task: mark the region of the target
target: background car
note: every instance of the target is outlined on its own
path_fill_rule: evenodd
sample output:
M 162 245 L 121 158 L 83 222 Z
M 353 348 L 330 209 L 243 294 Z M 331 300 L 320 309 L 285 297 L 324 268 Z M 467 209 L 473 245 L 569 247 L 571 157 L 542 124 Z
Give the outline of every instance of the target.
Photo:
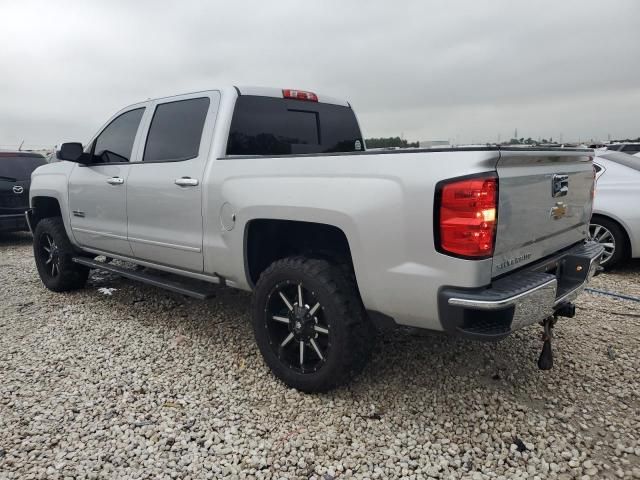
M 616 151 L 624 153 L 631 155 L 635 155 L 640 153 L 640 143 L 636 142 L 630 143 L 621 143 L 611 144 L 605 145 L 606 149 L 610 151 Z
M 38 167 L 46 164 L 45 158 L 40 154 L 28 152 L 0 151 L 0 232 L 28 230 L 24 213 L 29 207 L 29 191 L 32 172 Z
M 604 150 L 597 153 L 594 163 L 596 170 L 596 187 L 594 207 L 590 228 L 590 238 L 602 244 L 605 250 L 601 265 L 606 268 L 612 267 L 625 259 L 640 257 L 640 189 L 640 159 L 631 155 L 615 151 Z

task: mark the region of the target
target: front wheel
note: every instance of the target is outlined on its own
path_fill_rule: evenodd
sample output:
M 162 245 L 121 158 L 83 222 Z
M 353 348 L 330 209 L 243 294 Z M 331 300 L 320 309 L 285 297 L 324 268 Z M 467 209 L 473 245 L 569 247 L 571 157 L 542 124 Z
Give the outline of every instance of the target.
M 343 269 L 324 260 L 301 257 L 289 257 L 275 262 L 261 274 L 254 293 L 253 320 L 254 332 L 258 346 L 267 364 L 276 376 L 289 386 L 305 392 L 326 391 L 346 382 L 362 370 L 370 355 L 374 339 L 373 325 L 368 321 L 355 286 Z
M 33 243 L 35 261 L 39 275 L 44 285 L 52 291 L 61 292 L 82 288 L 86 283 L 89 273 L 89 269 L 73 262 L 72 259 L 75 254 L 73 247 L 67 236 L 62 219 L 58 217 L 40 219 L 35 229 Z

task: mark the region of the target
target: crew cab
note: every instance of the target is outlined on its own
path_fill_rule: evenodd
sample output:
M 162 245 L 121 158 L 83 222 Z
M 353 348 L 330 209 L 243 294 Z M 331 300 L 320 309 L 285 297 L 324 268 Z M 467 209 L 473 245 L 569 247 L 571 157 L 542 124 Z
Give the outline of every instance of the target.
M 327 96 L 291 89 L 231 87 L 141 102 L 117 112 L 87 143 L 63 143 L 57 155 L 61 161 L 38 168 L 33 175 L 27 219 L 34 232 L 34 258 L 44 286 L 57 292 L 81 288 L 94 267 L 206 300 L 216 283 L 253 292 L 252 320 L 256 341 L 268 367 L 288 385 L 304 391 L 323 391 L 343 383 L 364 368 L 378 331 L 403 325 L 482 340 L 500 340 L 519 328 L 543 321 L 548 335 L 557 315 L 573 316 L 572 301 L 596 270 L 603 247 L 586 241 L 592 208 L 594 175 L 591 150 L 486 147 L 367 152 L 356 116 L 348 102 Z M 129 269 L 123 263 L 98 260 L 103 257 L 122 260 L 144 268 Z

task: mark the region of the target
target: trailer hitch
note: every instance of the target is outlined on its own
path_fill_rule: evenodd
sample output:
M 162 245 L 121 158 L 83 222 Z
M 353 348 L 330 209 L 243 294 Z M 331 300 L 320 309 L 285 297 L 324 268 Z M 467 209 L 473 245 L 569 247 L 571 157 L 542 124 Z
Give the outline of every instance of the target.
M 553 337 L 552 329 L 557 320 L 557 316 L 553 315 L 545 319 L 542 323 L 544 330 L 542 337 L 543 343 L 543 347 L 538 362 L 538 366 L 540 370 L 549 370 L 553 368 L 553 355 L 551 342 Z

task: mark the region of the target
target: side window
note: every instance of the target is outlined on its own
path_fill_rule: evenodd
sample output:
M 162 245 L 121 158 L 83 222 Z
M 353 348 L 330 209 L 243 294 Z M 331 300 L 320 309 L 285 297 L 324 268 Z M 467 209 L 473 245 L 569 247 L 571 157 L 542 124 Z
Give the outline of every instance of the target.
M 184 100 L 161 104 L 157 106 L 149 129 L 144 154 L 143 161 L 149 162 L 186 160 L 197 157 L 204 125 L 210 103 L 209 98 L 196 98 L 194 99 Z
M 117 117 L 99 134 L 94 143 L 93 147 L 94 163 L 100 163 L 129 162 L 131 156 L 135 138 L 142 116 L 144 112 L 144 108 L 139 108 L 124 113 Z

